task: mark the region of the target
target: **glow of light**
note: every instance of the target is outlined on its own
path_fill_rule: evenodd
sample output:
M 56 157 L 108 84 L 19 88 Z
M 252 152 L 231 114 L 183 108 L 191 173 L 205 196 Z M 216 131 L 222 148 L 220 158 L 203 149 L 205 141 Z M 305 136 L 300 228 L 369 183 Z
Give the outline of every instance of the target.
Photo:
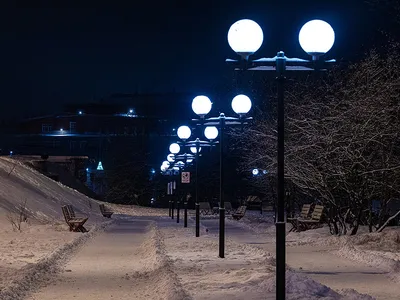
M 190 151 L 195 154 L 196 154 L 197 150 L 197 148 L 195 147 L 190 147 Z M 201 152 L 201 147 L 199 147 L 199 152 Z
M 243 19 L 234 23 L 230 28 L 228 32 L 228 42 L 233 51 L 240 55 L 245 59 L 248 59 L 248 56 L 256 52 L 261 46 L 263 42 L 263 32 L 261 28 L 255 21 L 247 19 Z
M 218 129 L 214 126 L 207 126 L 204 131 L 204 134 L 207 139 L 212 140 L 216 139 L 218 135 Z
M 188 126 L 184 125 L 182 126 L 180 126 L 177 131 L 177 134 L 180 139 L 184 140 L 188 139 L 191 135 L 191 130 Z
M 255 176 L 257 176 L 259 174 L 259 170 L 256 168 L 252 170 L 252 174 Z
M 167 157 L 167 161 L 170 162 L 174 162 L 175 160 L 175 155 L 173 154 L 168 154 Z
M 100 160 L 97 167 L 97 170 L 102 171 L 104 170 L 102 164 L 102 163 Z
M 193 99 L 192 104 L 192 109 L 194 112 L 195 113 L 201 117 L 205 116 L 206 115 L 211 111 L 212 103 L 210 99 L 206 96 L 197 96 Z
M 240 115 L 244 115 L 248 113 L 250 110 L 252 106 L 252 103 L 249 97 L 245 95 L 241 94 L 236 96 L 235 96 L 232 101 L 231 105 L 234 112 Z
M 180 149 L 180 148 L 179 144 L 175 143 L 172 143 L 169 147 L 169 149 L 172 154 L 176 154 L 179 153 Z
M 330 24 L 324 21 L 320 20 L 312 20 L 303 25 L 299 33 L 299 42 L 303 50 L 307 53 L 313 56 L 319 56 L 324 54 L 329 51 L 332 47 L 334 43 L 335 39 L 335 34 L 333 29 Z

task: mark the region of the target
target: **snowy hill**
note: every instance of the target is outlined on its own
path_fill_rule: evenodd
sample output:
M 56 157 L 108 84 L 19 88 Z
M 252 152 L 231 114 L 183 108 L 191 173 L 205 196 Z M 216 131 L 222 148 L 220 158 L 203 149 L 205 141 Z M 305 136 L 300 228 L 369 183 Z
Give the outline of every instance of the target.
M 18 207 L 26 202 L 26 208 L 28 212 L 29 218 L 45 221 L 64 221 L 61 209 L 61 205 L 72 204 L 77 214 L 85 214 L 90 216 L 89 222 L 94 222 L 103 220 L 99 210 L 98 203 L 94 200 L 41 174 L 35 170 L 25 165 L 21 162 L 7 157 L 0 157 L 0 218 L 4 219 L 9 212 L 15 212 Z

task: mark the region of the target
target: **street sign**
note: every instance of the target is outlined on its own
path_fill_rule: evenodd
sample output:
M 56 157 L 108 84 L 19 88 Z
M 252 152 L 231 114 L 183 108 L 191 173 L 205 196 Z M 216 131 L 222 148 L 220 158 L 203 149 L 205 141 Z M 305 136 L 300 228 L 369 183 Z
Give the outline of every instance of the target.
M 181 183 L 190 183 L 190 172 L 182 172 L 181 175 Z

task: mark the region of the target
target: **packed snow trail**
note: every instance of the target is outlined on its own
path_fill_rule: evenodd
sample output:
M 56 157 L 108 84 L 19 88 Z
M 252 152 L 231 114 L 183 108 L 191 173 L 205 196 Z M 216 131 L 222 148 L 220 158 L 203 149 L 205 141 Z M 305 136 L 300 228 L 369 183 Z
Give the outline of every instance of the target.
M 317 246 L 313 245 L 301 246 L 286 246 L 286 263 L 297 272 L 305 274 L 314 280 L 335 290 L 348 289 L 353 289 L 360 293 L 368 294 L 379 300 L 390 300 L 399 299 L 400 291 L 400 285 L 392 281 L 386 276 L 388 272 L 384 271 L 335 255 L 329 252 L 339 249 L 331 246 Z M 268 235 L 264 235 L 256 234 L 250 230 L 234 224 L 233 222 L 226 222 L 226 237 L 240 243 L 244 243 L 264 249 L 275 255 L 275 238 L 272 242 Z M 202 220 L 202 224 L 208 228 L 210 234 L 218 234 L 218 220 L 208 219 L 210 220 Z M 226 249 L 227 254 L 230 249 Z
M 161 249 L 156 249 L 157 243 L 151 231 L 152 221 L 129 217 L 124 219 L 119 219 L 103 233 L 96 237 L 82 248 L 65 266 L 62 272 L 37 292 L 26 298 L 30 300 L 79 299 L 91 300 L 114 299 L 172 299 L 166 295 L 166 290 L 174 291 L 175 284 L 171 282 L 171 276 L 165 272 L 169 269 L 162 264 L 162 259 L 156 257 Z M 177 295 L 176 299 L 183 299 L 181 295 Z

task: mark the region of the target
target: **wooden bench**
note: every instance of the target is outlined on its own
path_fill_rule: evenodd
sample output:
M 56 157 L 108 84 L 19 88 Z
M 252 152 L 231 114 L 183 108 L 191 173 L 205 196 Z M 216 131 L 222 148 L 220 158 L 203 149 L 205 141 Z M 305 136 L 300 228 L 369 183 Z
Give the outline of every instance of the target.
M 230 202 L 224 202 L 224 206 L 225 210 L 226 213 L 231 214 L 233 210 L 232 206 Z M 215 206 L 212 208 L 212 212 L 214 216 L 215 215 L 219 214 L 219 206 Z
M 241 206 L 232 214 L 232 218 L 236 220 L 239 220 L 244 217 L 247 207 L 245 206 Z
M 224 202 L 224 205 L 226 213 L 231 214 L 233 209 L 231 203 L 232 202 Z
M 315 205 L 310 219 L 306 219 L 298 218 L 297 221 L 297 231 L 305 231 L 310 229 L 314 229 L 320 227 L 322 223 L 323 212 L 324 210 L 324 206 L 319 205 Z
M 210 205 L 209 202 L 199 202 L 199 204 L 200 214 L 205 215 L 212 214 L 212 210 Z
M 114 213 L 106 207 L 105 204 L 99 204 L 99 207 L 101 212 L 104 217 L 111 218 L 112 215 Z
M 292 227 L 289 232 L 296 231 L 298 230 L 298 224 L 297 220 L 300 219 L 304 220 L 309 219 L 310 219 L 311 204 L 304 204 L 301 211 L 300 216 L 295 218 L 287 218 L 287 222 L 289 222 L 292 226 Z
M 248 210 L 253 209 L 262 211 L 262 203 L 261 199 L 257 196 L 248 196 L 246 200 L 245 199 L 245 203 L 247 207 Z
M 71 231 L 78 232 L 87 232 L 87 229 L 83 226 L 84 224 L 88 219 L 88 217 L 80 218 L 76 218 L 72 205 L 64 205 L 66 206 L 62 206 L 62 211 L 66 222 L 69 226 L 69 230 Z

